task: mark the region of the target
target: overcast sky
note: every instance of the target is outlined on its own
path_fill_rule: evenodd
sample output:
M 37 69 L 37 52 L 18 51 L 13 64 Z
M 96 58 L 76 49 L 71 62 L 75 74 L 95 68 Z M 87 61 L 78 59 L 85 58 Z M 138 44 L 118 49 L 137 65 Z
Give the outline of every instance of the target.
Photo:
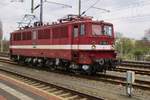
M 150 10 L 149 12 L 150 6 L 150 0 L 81 0 L 82 2 L 82 11 L 86 10 L 88 8 L 93 4 L 96 2 L 96 5 L 93 6 L 96 7 L 106 9 L 111 11 L 109 13 L 104 11 L 92 8 L 87 11 L 85 15 L 92 16 L 93 16 L 95 20 L 102 20 L 110 22 L 114 24 L 114 28 L 116 32 L 121 32 L 126 37 L 128 37 L 136 39 L 141 39 L 144 35 L 145 31 L 150 28 Z M 18 2 L 11 2 L 12 0 L 1 0 L 0 3 L 0 19 L 3 23 L 4 36 L 9 39 L 9 34 L 17 28 L 17 22 L 21 21 L 21 20 L 24 15 L 25 14 L 29 14 L 30 12 L 31 0 L 26 0 L 22 3 Z M 71 8 L 67 8 L 59 5 L 47 3 L 45 1 L 44 6 L 44 22 L 51 22 L 55 21 L 60 18 L 63 17 L 68 14 L 77 14 L 78 12 L 78 0 L 46 0 L 65 4 L 70 5 L 73 7 Z M 39 17 L 39 9 L 37 9 L 34 14 L 38 17 Z M 38 4 L 40 0 L 35 0 L 35 6 Z M 17 1 L 18 0 L 13 0 L 15 1 Z

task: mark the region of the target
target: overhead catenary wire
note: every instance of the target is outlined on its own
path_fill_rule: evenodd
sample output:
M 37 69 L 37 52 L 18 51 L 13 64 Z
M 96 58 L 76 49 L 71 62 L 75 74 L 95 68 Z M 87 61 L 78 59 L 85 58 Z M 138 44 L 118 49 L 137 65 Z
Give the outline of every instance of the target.
M 143 1 L 139 2 L 137 2 L 133 4 L 129 4 L 128 6 L 122 7 L 118 7 L 114 9 L 112 8 L 114 10 L 110 10 L 113 12 L 117 12 L 123 10 L 135 8 L 146 6 L 150 5 L 150 2 L 148 1 L 145 2 Z
M 136 23 L 135 19 L 136 20 L 138 21 L 136 22 L 142 22 L 141 19 L 138 18 L 143 18 L 143 19 L 147 17 L 148 16 L 150 16 L 150 13 L 146 12 L 148 13 L 145 13 L 138 10 L 142 9 L 140 10 L 144 9 L 140 7 L 145 7 L 145 8 L 150 6 L 147 5 L 150 5 L 150 2 L 146 1 L 138 1 L 140 2 L 136 2 L 136 4 L 141 3 L 143 4 L 135 5 L 135 2 L 132 7 L 131 5 L 133 4 L 130 4 L 128 8 L 127 6 L 125 10 L 125 8 L 121 9 L 117 8 L 119 10 L 111 10 L 111 14 L 110 12 L 108 16 L 106 13 L 102 15 L 104 16 L 100 18 L 104 19 L 102 20 L 110 20 L 108 21 L 112 20 L 110 21 L 117 20 L 127 20 L 134 19 L 133 23 L 135 21 Z M 117 15 L 121 15 L 121 13 L 124 13 L 125 15 L 126 16 L 117 17 Z M 117 11 L 121 11 L 117 13 L 116 12 L 116 17 L 112 17 L 115 15 L 113 13 Z M 127 12 L 129 12 L 125 14 L 125 12 L 120 12 L 122 11 L 122 10 Z M 128 14 L 130 15 L 128 16 L 127 17 Z M 134 10 L 134 14 L 133 12 Z M 139 15 L 138 13 L 139 11 Z M 131 16 L 130 14 L 131 13 Z M 108 17 L 109 16 L 111 17 Z
M 135 9 L 134 8 L 143 6 L 148 5 L 150 4 L 150 2 L 146 0 L 135 0 L 135 1 L 131 3 L 130 2 L 126 2 L 128 3 L 128 6 L 124 7 L 119 7 L 121 8 L 117 7 L 116 9 L 110 11 L 112 12 L 110 13 L 114 13 L 115 11 L 119 11 L 131 9 Z M 104 20 L 115 20 L 130 19 L 135 19 L 140 16 L 138 14 L 135 18 L 135 16 L 127 16 L 112 18 L 104 18 Z M 46 0 L 43 1 L 47 3 L 57 4 L 67 7 L 71 8 L 72 6 L 65 4 L 54 2 Z M 96 2 L 87 9 L 86 8 L 85 12 L 81 13 L 83 14 L 84 13 L 91 8 L 100 9 L 102 9 L 102 8 L 95 7 L 95 5 L 101 0 L 96 0 Z M 86 2 L 83 0 L 81 0 L 81 2 Z M 20 1 L 18 0 L 11 0 L 14 1 Z M 111 12 L 108 10 L 106 10 L 106 11 Z M 91 1 L 93 0 L 89 0 L 87 1 Z M 37 6 L 37 7 L 38 8 L 40 5 Z M 141 16 L 146 16 L 144 15 L 143 15 Z M 119 9 L 122 8 L 124 9 Z M 23 1 L 25 0 L 21 0 Z M 103 9 L 104 10 L 106 9 Z
M 145 17 L 150 16 L 150 14 L 144 14 L 146 15 L 142 15 L 130 16 L 120 17 L 116 18 L 112 18 L 104 19 L 105 20 L 113 20 L 124 19 L 128 19 L 126 18 L 131 19 L 143 17 L 147 16 Z
M 108 12 L 109 12 L 111 11 L 103 8 L 95 7 L 94 7 L 95 6 L 91 7 L 99 10 L 102 10 Z
M 97 1 L 84 11 L 80 14 L 83 15 L 90 9 L 97 4 L 100 0 L 97 0 Z
M 70 5 L 60 3 L 56 2 L 52 2 L 52 1 L 45 0 L 44 2 L 45 2 L 58 5 L 63 5 L 61 6 L 72 8 L 72 6 Z

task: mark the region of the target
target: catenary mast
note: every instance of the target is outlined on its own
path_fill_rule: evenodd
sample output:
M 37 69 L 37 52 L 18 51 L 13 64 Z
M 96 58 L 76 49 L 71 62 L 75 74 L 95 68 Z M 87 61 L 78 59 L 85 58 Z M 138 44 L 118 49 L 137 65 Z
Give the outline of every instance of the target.
M 3 52 L 3 31 L 2 26 L 3 28 L 2 23 L 0 20 L 0 46 L 1 44 L 0 48 L 0 52 Z
M 79 0 L 79 18 L 81 15 L 81 0 Z

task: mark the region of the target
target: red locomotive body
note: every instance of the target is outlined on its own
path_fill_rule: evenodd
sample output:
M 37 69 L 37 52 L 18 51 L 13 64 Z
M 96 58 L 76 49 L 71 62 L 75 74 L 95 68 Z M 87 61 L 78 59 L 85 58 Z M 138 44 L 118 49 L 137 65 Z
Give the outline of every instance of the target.
M 113 26 L 111 23 L 107 23 L 103 21 L 92 21 L 92 19 L 88 17 L 81 17 L 73 16 L 69 15 L 68 18 L 59 20 L 59 23 L 54 23 L 51 25 L 37 25 L 37 24 L 33 27 L 27 27 L 23 29 L 18 30 L 12 33 L 11 32 L 10 45 L 10 49 L 11 59 L 15 60 L 16 61 L 25 63 L 29 64 L 45 66 L 49 67 L 51 69 L 58 69 L 69 70 L 86 72 L 90 74 L 99 71 L 103 72 L 104 71 L 115 68 L 116 64 L 115 65 L 116 59 L 116 54 L 113 46 L 114 44 L 114 33 Z

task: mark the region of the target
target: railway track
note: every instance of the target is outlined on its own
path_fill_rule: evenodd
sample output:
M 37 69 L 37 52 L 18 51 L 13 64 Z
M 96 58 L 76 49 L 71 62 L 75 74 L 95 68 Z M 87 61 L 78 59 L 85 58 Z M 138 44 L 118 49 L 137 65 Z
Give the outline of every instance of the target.
M 114 71 L 119 72 L 125 72 L 131 70 L 129 71 L 133 71 L 137 74 L 145 75 L 149 75 L 150 77 L 150 69 L 145 70 L 147 69 L 140 69 L 127 67 L 119 66 L 119 67 L 114 70 Z
M 124 66 L 136 67 L 143 68 L 149 68 L 150 70 L 150 61 L 136 61 L 128 60 L 124 60 L 126 61 L 121 61 L 121 64 L 119 65 Z M 0 57 L 7 57 L 8 58 L 9 57 L 9 53 L 0 52 Z
M 150 75 L 150 62 L 138 61 L 122 61 L 122 62 L 119 67 L 114 70 L 120 72 L 125 72 L 129 70 L 133 71 L 137 74 L 146 75 Z
M 9 57 L 9 53 L 0 52 L 0 57 Z
M 150 65 L 150 62 L 146 61 L 129 61 L 125 60 L 127 61 L 122 61 L 122 63 L 126 63 L 137 64 L 145 64 Z
M 134 67 L 129 68 L 131 67 L 129 66 L 120 66 L 113 71 L 121 72 L 124 72 L 129 71 L 127 70 L 133 71 L 137 74 L 145 75 L 149 75 L 150 77 L 150 69 L 142 69 L 138 68 L 138 69 Z M 5 59 L 7 58 L 3 59 L 5 58 L 0 58 L 0 61 L 8 63 L 17 65 L 18 64 L 9 60 L 11 59 Z
M 24 73 L 18 72 L 4 68 L 4 67 L 2 68 L 1 66 L 0 70 L 1 72 L 6 74 L 9 75 L 9 76 L 21 81 L 27 84 L 31 85 L 35 87 L 43 90 L 47 92 L 49 92 L 54 95 L 58 96 L 63 99 L 70 100 L 104 100 L 104 98 L 87 94 L 83 93 L 79 91 L 74 90 L 70 88 L 68 88 L 54 84 L 55 83 L 49 83 L 44 80 L 41 78 L 37 77 L 37 78 L 30 75 Z
M 102 74 L 99 73 L 94 76 L 90 76 L 77 74 L 76 76 L 76 74 L 68 73 L 60 71 L 55 71 L 55 73 L 63 74 L 68 75 L 79 78 L 84 78 L 97 81 L 107 82 L 108 83 L 120 85 L 120 84 L 124 86 L 126 85 L 126 78 L 124 77 L 112 75 Z M 150 81 L 148 81 L 140 80 L 136 79 L 134 84 L 133 85 L 134 88 L 138 88 L 146 90 L 150 90 Z M 8 60 L 3 60 L 5 59 L 1 60 L 0 61 L 2 61 L 6 63 L 13 64 L 17 65 L 17 64 Z M 0 69 L 2 68 L 1 66 Z M 8 68 L 7 69 L 8 71 Z
M 145 68 L 150 69 L 150 62 L 146 61 L 148 62 L 144 61 L 122 61 L 120 65 L 120 66 L 124 66 L 136 68 Z
M 126 86 L 126 78 L 125 77 L 121 77 L 113 75 L 109 75 L 105 74 L 107 75 L 102 74 L 100 74 L 96 76 L 99 77 L 97 76 L 102 77 L 99 79 L 105 81 L 103 82 L 108 82 L 114 84 L 118 84 L 119 85 L 120 84 L 124 86 Z M 133 85 L 134 88 L 139 88 L 145 90 L 150 90 L 150 81 L 147 81 L 136 79 L 134 84 Z

